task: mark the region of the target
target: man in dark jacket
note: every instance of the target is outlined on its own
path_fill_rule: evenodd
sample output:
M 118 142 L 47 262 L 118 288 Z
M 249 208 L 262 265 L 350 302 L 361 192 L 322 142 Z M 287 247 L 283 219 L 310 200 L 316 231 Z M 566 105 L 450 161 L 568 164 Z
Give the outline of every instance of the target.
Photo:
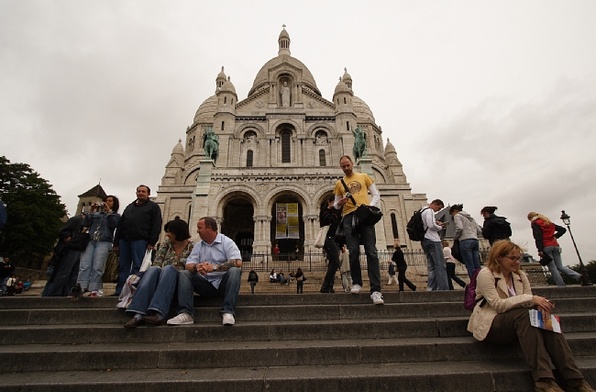
M 158 205 L 149 199 L 150 189 L 147 185 L 139 185 L 136 190 L 137 199 L 126 207 L 119 222 L 114 239 L 114 249 L 119 252 L 119 262 L 118 281 L 114 295 L 119 295 L 128 276 L 139 271 L 144 257 L 147 250 L 153 250 L 160 234 L 162 222 L 161 211 Z

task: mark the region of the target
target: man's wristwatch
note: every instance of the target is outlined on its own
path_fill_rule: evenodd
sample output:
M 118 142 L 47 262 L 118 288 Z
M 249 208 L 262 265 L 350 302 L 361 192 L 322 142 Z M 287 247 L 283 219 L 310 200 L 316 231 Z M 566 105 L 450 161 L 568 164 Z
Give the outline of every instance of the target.
M 219 265 L 217 264 L 212 264 L 212 269 L 213 271 L 217 271 L 219 269 Z

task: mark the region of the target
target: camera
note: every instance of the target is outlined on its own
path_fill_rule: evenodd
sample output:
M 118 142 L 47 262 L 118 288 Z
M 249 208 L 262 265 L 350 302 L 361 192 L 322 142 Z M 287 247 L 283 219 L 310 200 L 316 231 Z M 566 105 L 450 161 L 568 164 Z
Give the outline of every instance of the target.
M 347 198 L 351 198 L 352 196 L 350 192 L 347 192 L 344 197 Z
M 105 203 L 103 202 L 96 202 L 92 204 L 92 208 L 93 207 L 99 212 L 103 212 Z

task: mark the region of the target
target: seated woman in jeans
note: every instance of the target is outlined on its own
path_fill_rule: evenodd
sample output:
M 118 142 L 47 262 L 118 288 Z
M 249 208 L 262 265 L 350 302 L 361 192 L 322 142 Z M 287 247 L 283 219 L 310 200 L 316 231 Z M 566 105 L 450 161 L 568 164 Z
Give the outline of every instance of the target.
M 519 268 L 522 250 L 519 246 L 508 240 L 494 242 L 488 256 L 487 266 L 481 269 L 477 277 L 476 295 L 477 303 L 470 318 L 467 328 L 477 340 L 497 344 L 506 344 L 518 339 L 525 358 L 531 368 L 535 392 L 563 392 L 555 380 L 550 364 L 551 362 L 564 380 L 568 391 L 593 392 L 576 364 L 570 348 L 563 334 L 534 327 L 530 324 L 529 309 L 534 308 L 542 311 L 544 317 L 549 317 L 555 305 L 544 297 L 533 295 L 527 275 Z
M 183 270 L 187 259 L 193 248 L 193 242 L 189 240 L 190 236 L 188 224 L 183 220 L 177 218 L 165 224 L 166 240 L 159 248 L 152 266 L 147 269 L 139 283 L 136 291 L 126 311 L 135 315 L 123 327 L 128 328 L 134 328 L 144 323 L 155 325 L 165 324 L 177 288 L 178 270 Z

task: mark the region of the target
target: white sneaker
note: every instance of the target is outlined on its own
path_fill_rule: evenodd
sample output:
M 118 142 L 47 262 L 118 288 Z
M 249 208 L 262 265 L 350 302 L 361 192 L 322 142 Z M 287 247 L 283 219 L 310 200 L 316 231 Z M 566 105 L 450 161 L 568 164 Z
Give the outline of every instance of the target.
M 358 294 L 362 288 L 360 285 L 356 284 L 354 284 L 351 289 L 350 292 L 353 294 Z
M 222 322 L 224 326 L 232 326 L 235 324 L 235 320 L 234 315 L 233 315 L 229 313 L 223 313 L 222 316 Z
M 168 320 L 167 323 L 169 325 L 189 325 L 194 324 L 194 317 L 187 313 L 182 313 Z
M 383 297 L 381 293 L 382 292 L 374 291 L 370 296 L 370 297 L 375 305 L 383 305 L 384 303 Z

